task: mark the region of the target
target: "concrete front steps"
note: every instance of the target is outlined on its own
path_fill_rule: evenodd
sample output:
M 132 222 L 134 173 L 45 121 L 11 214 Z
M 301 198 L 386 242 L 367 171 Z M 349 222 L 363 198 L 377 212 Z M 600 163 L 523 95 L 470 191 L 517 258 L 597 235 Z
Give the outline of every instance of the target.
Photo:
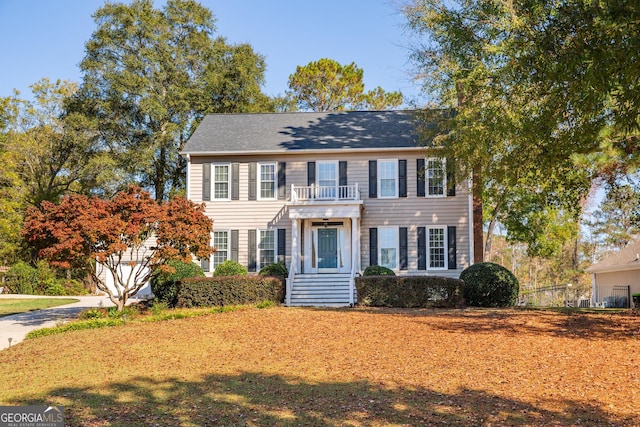
M 350 274 L 346 273 L 330 273 L 328 274 L 296 274 L 293 281 L 291 291 L 290 306 L 329 306 L 334 307 L 349 306 L 349 282 Z M 354 302 L 356 301 L 354 288 Z

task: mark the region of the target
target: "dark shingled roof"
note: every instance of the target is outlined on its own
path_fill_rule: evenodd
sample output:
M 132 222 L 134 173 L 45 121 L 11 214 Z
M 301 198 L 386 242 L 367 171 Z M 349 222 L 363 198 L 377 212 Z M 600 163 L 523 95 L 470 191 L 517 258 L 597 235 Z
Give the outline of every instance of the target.
M 624 248 L 586 269 L 587 272 L 596 273 L 614 271 L 622 271 L 640 269 L 640 235 L 636 240 L 628 245 Z
M 272 152 L 281 152 L 305 150 L 377 149 L 382 148 L 410 148 L 418 146 L 417 123 L 414 111 L 355 111 L 351 112 L 306 112 L 284 113 L 222 114 L 207 115 L 185 145 L 182 154 Z

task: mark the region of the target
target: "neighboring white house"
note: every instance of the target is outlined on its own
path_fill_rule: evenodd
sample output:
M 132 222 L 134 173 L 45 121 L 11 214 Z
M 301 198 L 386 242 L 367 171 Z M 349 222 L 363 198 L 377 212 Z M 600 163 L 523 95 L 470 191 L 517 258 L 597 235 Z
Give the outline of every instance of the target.
M 626 298 L 626 306 L 631 302 L 630 296 L 636 293 L 640 293 L 640 237 L 634 241 L 634 242 L 617 252 L 588 268 L 586 271 L 592 274 L 593 295 L 592 300 L 594 304 L 601 305 L 610 306 L 617 301 L 621 303 L 621 299 Z
M 218 250 L 201 264 L 209 274 L 225 259 L 235 259 L 254 273 L 272 262 L 284 262 L 289 270 L 286 299 L 288 305 L 349 305 L 355 302 L 354 278 L 370 265 L 386 266 L 400 275 L 431 275 L 457 277 L 473 260 L 472 206 L 468 179 L 457 183 L 452 172 L 453 160 L 440 157 L 438 149 L 420 147 L 419 134 L 420 123 L 413 111 L 350 112 L 241 114 L 215 114 L 206 116 L 184 147 L 182 154 L 187 159 L 187 198 L 206 205 L 206 214 L 215 221 L 211 244 Z

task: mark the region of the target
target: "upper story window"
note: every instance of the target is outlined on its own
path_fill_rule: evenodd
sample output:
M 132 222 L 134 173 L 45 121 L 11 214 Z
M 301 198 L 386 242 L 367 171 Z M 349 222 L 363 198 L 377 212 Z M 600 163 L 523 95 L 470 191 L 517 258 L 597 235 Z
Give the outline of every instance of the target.
M 277 177 L 276 172 L 276 162 L 271 162 L 269 163 L 259 163 L 259 175 L 258 173 L 259 182 L 258 186 L 259 190 L 259 200 L 276 200 L 276 182 Z
M 378 174 L 378 184 L 379 192 L 378 197 L 383 198 L 394 198 L 398 197 L 398 160 L 377 160 Z
M 426 196 L 446 196 L 446 168 L 445 159 L 439 158 L 430 158 L 426 160 L 425 172 L 426 184 Z
M 230 184 L 230 164 L 212 164 L 213 172 L 213 200 L 229 200 L 230 198 L 229 192 Z
M 338 184 L 338 161 L 317 161 L 317 167 L 316 183 L 318 194 L 318 198 L 328 198 L 332 199 L 336 197 L 336 193 Z

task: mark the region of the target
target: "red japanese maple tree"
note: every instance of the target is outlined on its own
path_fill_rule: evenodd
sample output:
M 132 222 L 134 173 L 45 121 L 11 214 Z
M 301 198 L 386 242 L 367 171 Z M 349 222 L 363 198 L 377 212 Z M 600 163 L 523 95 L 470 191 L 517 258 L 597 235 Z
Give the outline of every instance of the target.
M 166 261 L 172 259 L 190 262 L 193 254 L 198 257 L 208 257 L 214 250 L 210 245 L 210 233 L 214 222 L 204 214 L 204 207 L 179 196 L 167 202 L 159 203 L 152 199 L 148 192 L 132 185 L 128 190 L 119 193 L 111 200 L 75 195 L 64 196 L 59 204 L 44 202 L 37 208 L 32 208 L 28 211 L 22 232 L 26 240 L 37 252 L 40 257 L 61 268 L 84 268 L 94 280 L 98 289 L 106 293 L 121 311 L 128 299 L 139 291 L 149 280 L 155 267 L 168 268 Z M 108 287 L 101 269 L 106 269 L 113 275 L 115 291 Z M 128 275 L 117 274 L 122 265 L 129 265 L 131 269 Z

